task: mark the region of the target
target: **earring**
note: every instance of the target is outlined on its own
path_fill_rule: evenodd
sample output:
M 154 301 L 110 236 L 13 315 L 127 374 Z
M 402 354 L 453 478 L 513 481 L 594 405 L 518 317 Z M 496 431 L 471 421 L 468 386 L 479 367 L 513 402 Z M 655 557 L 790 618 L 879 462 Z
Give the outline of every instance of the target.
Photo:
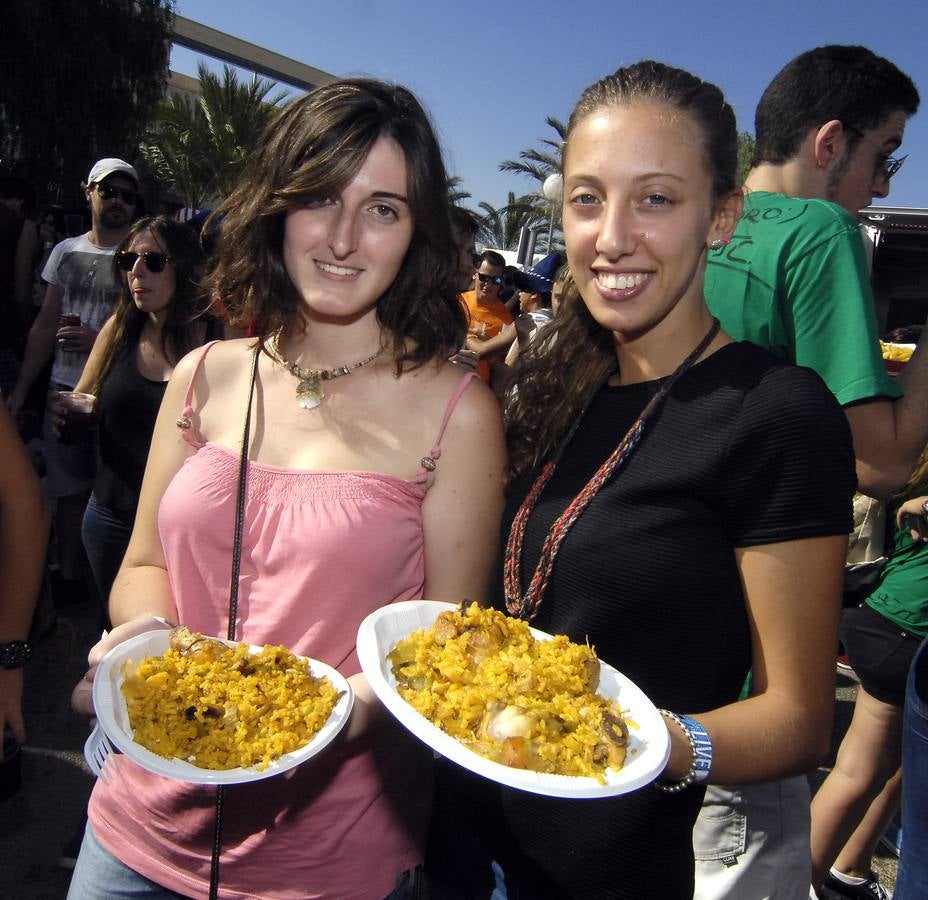
M 712 241 L 708 243 L 708 249 L 715 251 L 721 250 L 721 249 L 729 244 L 730 240 L 726 238 L 720 238 Z

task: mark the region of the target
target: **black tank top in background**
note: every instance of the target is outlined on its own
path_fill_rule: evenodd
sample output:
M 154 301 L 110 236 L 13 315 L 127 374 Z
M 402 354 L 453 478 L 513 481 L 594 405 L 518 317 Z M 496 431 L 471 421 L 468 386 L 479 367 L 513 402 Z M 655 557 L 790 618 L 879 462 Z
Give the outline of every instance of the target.
M 97 501 L 113 510 L 133 514 L 137 506 L 143 476 L 157 416 L 168 382 L 148 380 L 139 373 L 136 361 L 137 346 L 133 346 L 116 360 L 99 392 L 97 406 L 99 421 L 99 467 L 94 486 L 94 494 Z

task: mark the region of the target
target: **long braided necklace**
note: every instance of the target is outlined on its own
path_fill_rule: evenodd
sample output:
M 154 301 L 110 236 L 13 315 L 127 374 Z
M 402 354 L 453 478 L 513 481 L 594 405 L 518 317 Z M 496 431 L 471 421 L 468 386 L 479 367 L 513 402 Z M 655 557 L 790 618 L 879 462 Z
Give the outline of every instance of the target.
M 504 555 L 504 590 L 506 606 L 510 614 L 531 621 L 535 618 L 551 576 L 552 569 L 560 548 L 569 530 L 609 478 L 625 464 L 638 444 L 646 425 L 660 407 L 673 385 L 699 358 L 719 332 L 720 322 L 713 318 L 713 324 L 700 343 L 665 381 L 658 392 L 650 400 L 614 450 L 551 526 L 545 539 L 534 573 L 527 589 L 523 593 L 520 581 L 521 560 L 526 526 L 544 488 L 553 475 L 560 457 L 586 410 L 581 413 L 572 429 L 561 443 L 553 458 L 545 465 L 519 509 L 512 523 Z

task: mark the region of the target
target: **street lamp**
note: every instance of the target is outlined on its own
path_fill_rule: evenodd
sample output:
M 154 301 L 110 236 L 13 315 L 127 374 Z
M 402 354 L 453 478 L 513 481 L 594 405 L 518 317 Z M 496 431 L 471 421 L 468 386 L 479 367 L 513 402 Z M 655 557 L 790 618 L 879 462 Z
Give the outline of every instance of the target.
M 541 195 L 550 202 L 547 250 L 550 255 L 552 250 L 553 224 L 555 204 L 561 200 L 563 193 L 563 179 L 561 173 L 553 173 L 546 178 L 542 186 Z

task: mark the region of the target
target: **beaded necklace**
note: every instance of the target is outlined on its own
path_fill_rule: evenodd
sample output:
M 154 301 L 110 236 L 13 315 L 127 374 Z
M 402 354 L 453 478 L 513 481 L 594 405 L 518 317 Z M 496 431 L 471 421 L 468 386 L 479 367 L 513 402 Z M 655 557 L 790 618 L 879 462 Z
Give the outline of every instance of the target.
M 714 318 L 712 326 L 699 344 L 664 382 L 657 393 L 650 400 L 614 450 L 551 526 L 545 539 L 534 573 L 527 589 L 523 593 L 520 581 L 521 560 L 526 526 L 544 488 L 552 476 L 562 453 L 573 436 L 586 410 L 582 411 L 550 461 L 545 465 L 519 509 L 512 523 L 504 555 L 504 591 L 507 610 L 512 615 L 531 621 L 535 618 L 548 583 L 557 554 L 569 530 L 609 478 L 625 464 L 638 444 L 646 425 L 660 407 L 673 385 L 699 358 L 719 332 L 720 322 Z
M 299 407 L 305 409 L 313 409 L 319 406 L 325 397 L 325 393 L 322 382 L 347 375 L 375 361 L 384 351 L 383 345 L 373 354 L 358 362 L 329 369 L 321 369 L 303 368 L 287 359 L 280 350 L 280 332 L 271 341 L 272 356 L 297 379 L 296 397 Z

